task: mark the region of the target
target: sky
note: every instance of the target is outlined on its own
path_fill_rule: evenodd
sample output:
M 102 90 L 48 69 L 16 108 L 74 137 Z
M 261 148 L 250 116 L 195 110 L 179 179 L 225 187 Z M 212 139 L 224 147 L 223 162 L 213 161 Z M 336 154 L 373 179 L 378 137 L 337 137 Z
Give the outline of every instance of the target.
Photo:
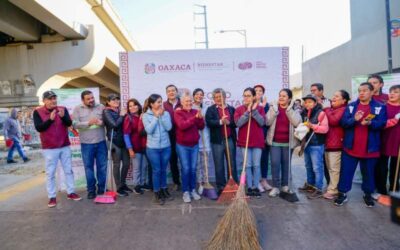
M 289 46 L 290 54 L 290 74 L 301 72 L 302 52 L 304 46 L 304 60 L 310 59 L 350 40 L 350 0 L 110 0 L 115 9 L 137 46 L 138 50 L 162 50 L 195 49 L 195 42 L 204 41 L 204 33 L 200 30 L 194 31 L 194 27 L 202 27 L 204 23 L 204 15 L 194 15 L 194 12 L 203 12 L 202 8 L 194 6 L 195 4 L 207 6 L 207 16 L 209 43 L 209 48 L 233 48 L 245 46 L 244 36 L 236 32 L 219 33 L 220 30 L 246 30 L 248 47 L 272 47 Z M 196 48 L 204 48 L 204 45 L 200 44 Z

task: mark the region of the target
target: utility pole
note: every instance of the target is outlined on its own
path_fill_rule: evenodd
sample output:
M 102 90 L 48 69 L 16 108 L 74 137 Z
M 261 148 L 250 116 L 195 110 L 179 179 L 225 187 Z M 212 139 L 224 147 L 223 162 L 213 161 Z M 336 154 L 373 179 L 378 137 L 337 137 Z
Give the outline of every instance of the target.
M 387 35 L 387 48 L 388 66 L 388 74 L 391 74 L 393 69 L 392 60 L 392 53 L 391 34 L 391 28 L 390 9 L 390 0 L 386 0 L 386 17 Z
M 200 27 L 194 27 L 194 32 L 196 33 L 197 30 L 203 30 L 204 32 L 204 41 L 199 41 L 201 42 L 195 41 L 195 48 L 197 48 L 197 44 L 204 44 L 206 49 L 210 48 L 209 47 L 208 33 L 207 18 L 207 14 L 206 5 L 201 5 L 195 4 L 194 6 L 204 9 L 203 10 L 202 12 L 194 12 L 194 17 L 195 19 L 197 15 L 202 15 L 204 18 L 204 26 Z

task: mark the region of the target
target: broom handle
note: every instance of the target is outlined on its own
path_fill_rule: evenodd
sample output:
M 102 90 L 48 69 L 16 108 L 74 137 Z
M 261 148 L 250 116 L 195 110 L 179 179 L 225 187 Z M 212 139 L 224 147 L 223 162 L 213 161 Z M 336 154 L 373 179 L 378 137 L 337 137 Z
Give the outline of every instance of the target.
M 228 160 L 228 166 L 229 174 L 229 178 L 233 178 L 232 177 L 231 160 L 228 140 L 227 135 L 227 127 L 225 123 L 224 124 L 224 130 L 225 138 L 226 148 L 226 152 Z M 225 106 L 225 102 L 223 99 L 222 108 L 222 113 L 224 117 L 225 115 L 225 110 L 224 112 Z M 229 110 L 228 111 L 229 113 Z
M 205 172 L 206 182 L 207 183 L 209 182 L 208 175 L 208 161 L 207 154 L 205 149 L 205 145 L 204 134 L 203 130 L 200 130 L 202 143 L 203 145 L 203 153 L 205 164 L 204 163 L 205 168 Z
M 110 171 L 110 166 L 111 168 L 110 160 L 112 163 L 111 159 L 111 155 L 112 145 L 114 129 L 112 129 L 111 133 L 110 146 L 109 144 L 108 155 L 108 159 L 107 166 L 106 177 L 105 188 L 104 192 L 106 192 L 107 188 L 107 183 L 108 171 Z M 115 190 L 113 188 L 113 181 L 110 182 L 111 185 L 110 186 L 111 190 Z M 112 179 L 112 175 L 111 178 L 112 181 Z
M 246 138 L 245 151 L 243 163 L 242 171 L 241 175 L 240 184 L 245 184 L 245 177 L 243 177 L 245 172 L 247 160 L 248 149 L 249 139 L 250 130 L 251 120 L 251 112 L 250 110 L 249 115 L 248 125 Z
M 394 181 L 393 192 L 395 192 L 397 185 L 397 180 L 399 171 L 400 159 L 400 147 L 399 147 L 397 160 L 396 169 Z

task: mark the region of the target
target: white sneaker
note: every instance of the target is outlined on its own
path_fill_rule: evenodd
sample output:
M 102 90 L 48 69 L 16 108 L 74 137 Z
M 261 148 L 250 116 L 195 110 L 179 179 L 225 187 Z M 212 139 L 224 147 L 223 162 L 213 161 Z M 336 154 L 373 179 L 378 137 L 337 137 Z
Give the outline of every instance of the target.
M 283 186 L 281 189 L 282 192 L 284 192 L 288 193 L 289 191 L 289 187 L 287 186 Z
M 195 189 L 193 189 L 191 193 L 191 197 L 195 200 L 200 200 L 201 198 L 201 196 L 197 193 Z
M 261 193 L 265 193 L 266 191 L 260 182 L 258 185 L 258 188 Z
M 280 192 L 279 189 L 274 187 L 275 188 L 271 188 L 273 189 L 269 192 L 269 196 L 272 197 L 277 197 L 275 196 L 279 195 Z
M 201 195 L 203 194 L 204 189 L 203 185 L 200 184 L 198 190 L 198 194 Z
M 191 202 L 191 198 L 189 192 L 187 191 L 183 193 L 183 201 L 186 203 L 190 203 Z
M 371 195 L 374 200 L 378 200 L 381 195 L 382 194 L 376 193 L 372 193 Z

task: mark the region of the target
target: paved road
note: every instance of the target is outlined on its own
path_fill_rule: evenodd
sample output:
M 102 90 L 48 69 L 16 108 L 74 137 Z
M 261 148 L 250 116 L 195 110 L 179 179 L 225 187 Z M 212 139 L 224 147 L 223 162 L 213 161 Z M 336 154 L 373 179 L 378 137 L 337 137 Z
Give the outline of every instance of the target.
M 152 193 L 148 192 L 142 196 L 134 195 L 119 199 L 115 205 L 96 205 L 85 199 L 79 202 L 66 200 L 65 194 L 61 193 L 57 196 L 59 203 L 56 208 L 48 209 L 44 185 L 44 175 L 40 174 L 0 190 L 0 249 L 7 249 L 186 249 L 201 249 L 209 238 L 216 224 L 223 214 L 225 207 L 206 199 L 184 206 L 179 192 L 174 192 L 175 200 L 162 207 L 151 204 Z M 386 249 L 400 249 L 400 226 L 390 223 L 389 209 L 380 205 L 370 209 L 364 206 L 359 185 L 355 185 L 351 193 L 349 202 L 343 207 L 337 208 L 330 202 L 322 199 L 310 201 L 303 195 L 299 194 L 300 202 L 292 204 L 278 198 L 270 198 L 265 195 L 259 200 L 251 200 L 250 205 L 255 213 L 263 249 Z M 294 162 L 294 174 L 295 186 L 301 185 L 305 177 L 305 172 L 300 160 Z M 78 192 L 85 196 L 84 189 Z

